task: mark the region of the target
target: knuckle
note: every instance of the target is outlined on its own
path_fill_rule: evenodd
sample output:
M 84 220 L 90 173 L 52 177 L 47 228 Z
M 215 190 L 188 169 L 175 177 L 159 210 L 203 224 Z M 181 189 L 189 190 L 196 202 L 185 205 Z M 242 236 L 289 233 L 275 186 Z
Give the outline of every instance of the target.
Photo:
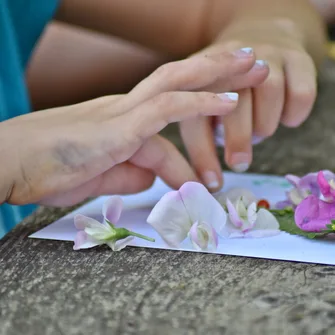
M 151 98 L 151 103 L 154 107 L 156 109 L 159 111 L 163 111 L 169 109 L 173 106 L 177 104 L 179 94 L 176 92 L 163 92 Z
M 176 73 L 180 67 L 180 62 L 171 62 L 162 65 L 155 70 L 153 74 L 153 76 L 158 77 L 160 80 L 168 78 L 172 75 L 170 74 Z

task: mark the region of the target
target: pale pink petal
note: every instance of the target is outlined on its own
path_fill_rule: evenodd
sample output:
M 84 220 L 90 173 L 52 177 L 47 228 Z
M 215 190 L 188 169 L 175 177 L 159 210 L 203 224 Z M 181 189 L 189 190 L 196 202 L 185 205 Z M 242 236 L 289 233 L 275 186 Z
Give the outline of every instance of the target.
M 299 183 L 301 178 L 297 176 L 289 174 L 285 176 L 286 180 L 290 182 L 294 187 L 298 187 Z
M 103 215 L 105 219 L 109 220 L 112 224 L 116 224 L 118 221 L 122 212 L 123 206 L 123 202 L 120 196 L 113 196 L 108 198 L 105 202 L 103 206 Z
M 273 214 L 269 211 L 265 209 L 261 208 L 257 213 L 257 219 L 252 230 L 252 231 L 261 230 L 269 230 L 281 232 L 279 230 L 279 224 L 277 220 Z
M 227 199 L 226 203 L 228 211 L 228 215 L 231 222 L 235 227 L 240 228 L 243 226 L 243 223 L 236 209 L 229 199 Z
M 114 251 L 119 251 L 123 249 L 133 241 L 134 237 L 133 236 L 129 236 L 121 240 L 115 241 L 111 241 L 105 243 Z
M 209 225 L 203 222 L 201 223 L 197 222 L 192 225 L 192 226 L 190 230 L 189 235 L 191 241 L 196 250 L 203 250 L 201 251 L 211 250 L 215 251 L 217 248 L 218 242 L 218 238 L 217 234 L 213 228 Z
M 221 233 L 221 236 L 225 238 L 239 238 L 244 237 L 244 234 L 240 229 L 233 225 L 231 221 L 229 220 L 227 220 L 227 222 L 224 228 Z
M 315 186 L 316 187 L 318 188 L 317 181 L 317 173 L 313 172 L 315 173 L 309 173 L 302 177 L 299 182 L 298 184 L 298 188 L 310 190 L 313 194 L 314 190 Z M 327 171 L 326 174 L 328 175 Z
M 80 214 L 76 214 L 74 218 L 74 224 L 77 230 L 83 230 L 86 228 L 100 227 L 102 224 L 96 220 L 92 218 Z
M 100 244 L 89 239 L 88 235 L 83 231 L 79 231 L 76 235 L 74 242 L 73 250 L 88 249 L 96 246 Z
M 161 199 L 155 206 L 147 219 L 147 221 L 159 234 L 168 245 L 175 248 L 179 247 L 180 243 L 186 238 L 193 222 L 192 222 L 181 197 L 179 191 L 171 191 L 164 195 Z
M 317 180 L 320 190 L 326 201 L 334 201 L 335 199 L 335 189 L 332 187 L 331 182 L 332 179 L 328 180 L 327 180 L 325 175 L 323 171 L 321 171 L 318 173 Z
M 208 191 L 202 184 L 194 182 L 187 182 L 180 188 L 179 192 L 180 196 L 192 223 L 192 224 L 197 221 L 201 222 L 205 222 L 211 225 L 216 231 L 219 235 L 223 228 L 226 223 L 227 219 L 227 215 L 223 208 L 218 202 Z

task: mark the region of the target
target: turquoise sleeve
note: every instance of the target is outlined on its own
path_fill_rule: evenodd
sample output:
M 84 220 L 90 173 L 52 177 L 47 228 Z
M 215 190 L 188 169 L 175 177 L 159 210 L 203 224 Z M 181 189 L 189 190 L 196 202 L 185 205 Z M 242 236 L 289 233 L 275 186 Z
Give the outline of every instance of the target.
M 58 5 L 58 0 L 0 0 L 0 122 L 27 113 L 31 111 L 29 97 L 25 82 L 25 74 L 26 66 L 37 42 L 43 32 L 44 28 L 54 15 Z M 13 206 L 8 204 L 0 205 L 0 238 L 13 228 L 13 227 L 38 207 L 34 205 L 22 206 Z M 0 145 L 6 145 L 5 142 Z

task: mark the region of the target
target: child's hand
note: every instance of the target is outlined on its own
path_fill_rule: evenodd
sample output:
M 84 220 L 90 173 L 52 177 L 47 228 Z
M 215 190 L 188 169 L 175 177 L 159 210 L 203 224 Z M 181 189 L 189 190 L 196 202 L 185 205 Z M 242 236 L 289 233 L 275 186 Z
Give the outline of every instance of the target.
M 249 71 L 255 64 L 255 57 L 240 50 L 233 53 L 221 53 L 211 57 L 201 57 L 164 65 L 143 81 L 127 95 L 105 97 L 80 104 L 48 111 L 34 113 L 9 120 L 0 124 L 1 161 L 0 172 L 0 203 L 23 204 L 37 202 L 43 204 L 59 206 L 71 205 L 90 197 L 102 194 L 139 192 L 150 186 L 156 174 L 172 187 L 179 187 L 188 180 L 197 180 L 196 176 L 186 160 L 170 142 L 157 135 L 166 125 L 199 116 L 222 116 L 234 111 L 237 101 L 237 94 L 216 94 L 205 92 L 188 92 L 209 86 L 218 79 L 227 83 L 226 88 L 233 82 L 238 86 L 249 86 L 263 81 L 268 74 L 268 69 Z
M 238 91 L 240 96 L 238 106 L 235 112 L 222 118 L 222 123 L 224 127 L 225 161 L 233 170 L 240 172 L 247 170 L 252 161 L 252 140 L 263 139 L 273 135 L 280 123 L 288 127 L 297 127 L 306 120 L 311 111 L 316 95 L 317 88 L 316 81 L 316 70 L 312 59 L 305 49 L 302 34 L 294 25 L 286 25 L 288 22 L 277 22 L 257 20 L 253 22 L 243 21 L 235 21 L 219 38 L 216 42 L 195 56 L 206 54 L 210 55 L 247 45 L 253 48 L 258 58 L 266 61 L 270 69 L 270 73 L 266 81 L 252 88 L 230 81 L 230 88 Z M 213 119 L 201 117 L 196 120 L 187 120 L 181 124 L 181 132 L 192 162 L 200 177 L 206 171 L 212 171 L 213 185 L 221 186 L 222 181 L 219 162 L 214 149 L 212 128 Z M 205 88 L 214 92 L 224 90 L 226 83 L 218 80 L 215 84 Z M 261 69 L 262 61 L 257 67 Z M 213 176 L 217 177 L 216 184 Z

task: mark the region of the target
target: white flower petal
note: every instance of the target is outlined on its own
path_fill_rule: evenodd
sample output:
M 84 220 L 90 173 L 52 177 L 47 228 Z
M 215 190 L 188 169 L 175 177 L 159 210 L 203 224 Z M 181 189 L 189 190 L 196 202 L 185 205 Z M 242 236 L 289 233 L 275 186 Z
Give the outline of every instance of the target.
M 92 218 L 80 214 L 76 214 L 74 218 L 74 224 L 77 230 L 84 230 L 85 228 L 89 228 L 100 227 L 102 224 L 96 220 Z
M 227 220 L 227 222 L 220 234 L 220 236 L 224 237 L 225 238 L 234 238 L 243 237 L 244 235 L 242 231 L 238 228 L 229 220 Z
M 247 219 L 248 215 L 247 208 L 243 200 L 242 201 L 242 197 L 239 197 L 236 202 L 235 205 L 236 210 L 240 218 Z
M 257 213 L 257 206 L 255 202 L 253 202 L 253 203 L 249 205 L 247 212 L 248 223 L 250 224 L 250 227 L 253 227 L 257 219 L 258 214 Z
M 100 241 L 101 240 L 105 240 L 112 237 L 115 234 L 113 229 L 109 226 L 101 224 L 99 224 L 99 226 L 85 228 L 85 233 L 95 239 Z
M 83 231 L 79 231 L 76 235 L 74 243 L 73 250 L 88 249 L 96 246 L 101 244 L 103 244 L 96 241 L 91 240 L 87 234 Z
M 300 193 L 299 189 L 297 188 L 293 188 L 292 190 L 288 192 L 288 196 L 290 201 L 295 205 L 299 205 L 302 200 L 304 200 L 304 198 Z
M 105 243 L 114 251 L 119 251 L 125 248 L 134 238 L 133 236 L 129 236 L 121 240 L 115 241 L 111 241 Z
M 147 221 L 160 235 L 169 246 L 177 248 L 180 244 L 187 236 L 192 224 L 190 217 L 186 209 L 182 199 L 178 190 L 166 193 L 155 206 L 147 219 Z
M 243 225 L 243 221 L 239 215 L 236 208 L 235 207 L 231 202 L 230 199 L 227 199 L 226 203 L 228 211 L 228 215 L 230 223 L 234 225 L 237 228 L 241 228 Z
M 195 222 L 205 222 L 213 227 L 219 235 L 226 223 L 227 219 L 227 215 L 223 208 L 218 202 L 209 192 L 202 184 L 194 182 L 187 182 L 180 188 L 179 192 L 191 220 L 192 224 Z
M 279 224 L 277 220 L 273 214 L 267 210 L 262 208 L 257 212 L 257 219 L 253 228 L 254 232 L 256 230 L 279 230 Z
M 211 226 L 203 222 L 201 223 L 197 222 L 196 221 L 191 228 L 189 233 L 189 237 L 195 249 L 199 251 L 202 250 L 202 251 L 211 250 L 215 251 L 217 249 L 218 241 L 217 233 L 215 231 Z

